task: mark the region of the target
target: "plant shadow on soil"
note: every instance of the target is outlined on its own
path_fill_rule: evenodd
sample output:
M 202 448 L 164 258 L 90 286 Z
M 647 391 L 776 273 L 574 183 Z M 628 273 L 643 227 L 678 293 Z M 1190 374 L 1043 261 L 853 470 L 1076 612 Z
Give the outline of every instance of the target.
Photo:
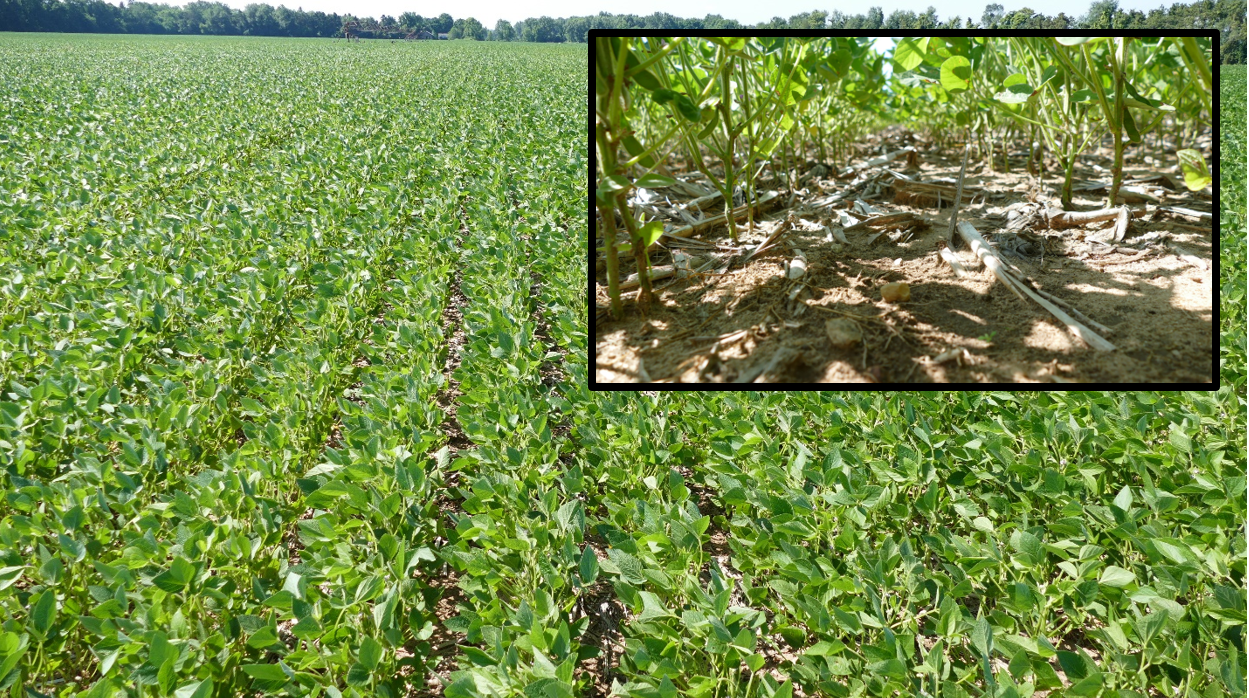
M 1212 239 L 1206 223 L 1164 213 L 1134 220 L 1122 244 L 1150 232 L 1165 232 L 1182 251 L 1205 262 L 1198 266 L 1164 245 L 1134 262 L 1124 254 L 1096 254 L 1109 248 L 1082 238 L 1114 223 L 1092 223 L 1063 231 L 1035 230 L 1046 251 L 1034 259 L 1007 258 L 1038 287 L 1070 303 L 1093 320 L 1112 329 L 1113 351 L 1094 351 L 1036 302 L 1015 297 L 983 267 L 959 279 L 938 255 L 950 217 L 950 207 L 895 205 L 888 189 L 867 202 L 887 213 L 910 211 L 928 224 L 909 240 L 898 234 L 845 233 L 849 245 L 836 243 L 826 229 L 808 233 L 796 225 L 783 242 L 722 277 L 701 276 L 656 283 L 658 291 L 644 316 L 636 304 L 637 291 L 623 292 L 624 318 L 602 317 L 596 325 L 596 382 L 732 382 L 770 365 L 757 382 L 798 383 L 997 383 L 1001 382 L 1208 383 L 1214 372 Z M 971 222 L 985 237 L 1005 227 L 1004 211 L 1011 205 L 1033 200 L 1056 207 L 1062 180 L 1051 158 L 1039 185 L 1016 154 L 1011 172 L 987 171 L 981 163 L 969 162 L 966 185 L 988 191 L 988 197 L 960 207 L 959 220 Z M 1123 179 L 1174 173 L 1174 156 L 1148 139 L 1146 148 L 1129 147 Z M 957 178 L 962 149 L 939 153 L 919 142 L 919 176 Z M 1076 166 L 1076 180 L 1109 182 L 1109 145 L 1084 154 Z M 863 340 L 848 349 L 833 348 L 825 330 L 826 321 L 845 317 L 858 325 Z M 791 302 L 784 265 L 800 249 L 807 258 L 806 288 Z M 1208 196 L 1180 191 L 1168 192 L 1163 204 L 1208 210 Z M 881 299 L 881 285 L 901 281 L 910 285 L 911 301 L 893 304 Z M 916 137 L 894 129 L 878 136 L 867 156 Z M 1075 192 L 1074 210 L 1096 210 L 1104 207 L 1104 193 Z M 836 210 L 805 210 L 800 216 L 821 225 L 836 224 Z M 849 183 L 826 180 L 824 192 L 794 199 L 793 206 L 834 193 Z M 605 273 L 597 274 L 596 302 L 600 310 L 608 305 Z M 739 228 L 740 244 L 753 246 L 764 238 L 763 231 Z M 705 241 L 731 244 L 726 227 L 701 235 Z M 951 349 L 966 349 L 962 357 L 937 364 L 932 358 Z M 621 257 L 621 277 L 635 271 L 631 258 Z M 764 222 L 785 219 L 788 209 L 763 215 Z M 711 353 L 717 336 L 740 334 Z M 666 250 L 652 264 L 672 263 Z

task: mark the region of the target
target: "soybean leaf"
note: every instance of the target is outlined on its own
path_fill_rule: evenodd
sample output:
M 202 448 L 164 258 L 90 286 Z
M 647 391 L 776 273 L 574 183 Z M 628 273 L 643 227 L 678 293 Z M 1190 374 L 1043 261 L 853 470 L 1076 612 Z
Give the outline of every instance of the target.
M 672 186 L 676 184 L 676 180 L 673 178 L 653 173 L 642 176 L 642 177 L 635 181 L 635 185 L 642 188 L 654 188 Z
M 255 683 L 269 689 L 279 688 L 287 683 L 291 679 L 279 664 L 246 664 L 241 667 L 246 674 L 254 679 Z
M 593 550 L 587 545 L 584 550 L 579 565 L 579 576 L 583 586 L 588 586 L 594 583 L 597 577 L 598 569 L 598 564 L 597 557 Z
M 1199 151 L 1193 149 L 1179 150 L 1177 154 L 1184 177 L 1185 185 L 1192 191 L 1197 191 L 1203 189 L 1212 183 L 1212 179 L 1203 156 Z
M 943 62 L 941 68 L 941 83 L 946 90 L 953 93 L 965 90 L 969 87 L 971 76 L 971 65 L 969 60 L 962 56 L 952 56 Z
M 688 96 L 681 94 L 676 97 L 675 102 L 675 108 L 686 120 L 692 123 L 696 123 L 700 122 L 702 115 L 701 111 Z
M 1133 501 L 1132 494 L 1129 487 L 1125 485 L 1114 499 L 1114 503 L 1121 511 L 1126 512 L 1130 509 Z
M 643 154 L 646 150 L 638 140 L 633 135 L 622 137 L 622 142 L 630 156 L 635 157 Z M 641 165 L 647 168 L 651 168 L 655 167 L 656 163 L 653 156 L 648 155 L 637 160 Z M 639 182 L 639 186 L 646 186 L 641 184 Z
M 213 695 L 214 684 L 212 678 L 207 678 L 201 681 L 185 684 L 177 689 L 174 694 L 176 698 L 208 698 Z
M 622 176 L 615 175 L 611 176 L 605 177 L 601 180 L 600 189 L 612 194 L 628 190 L 632 185 L 628 179 Z M 336 494 L 342 494 L 346 491 L 341 492 L 336 492 Z
M 1135 576 L 1131 571 L 1115 566 L 1108 566 L 1103 572 L 1099 580 L 1100 584 L 1113 587 L 1123 587 L 1135 582 Z
M 1151 100 L 1140 95 L 1129 81 L 1125 81 L 1124 86 L 1129 96 L 1124 99 L 1125 105 L 1133 108 L 1175 112 L 1174 107 L 1157 100 Z
M 662 601 L 653 593 L 645 591 L 638 592 L 643 604 L 643 609 L 639 616 L 639 620 L 645 621 L 673 615 L 664 605 Z
M 182 592 L 193 580 L 195 573 L 195 567 L 188 561 L 180 556 L 175 558 L 169 569 L 153 578 L 153 584 L 165 591 L 173 593 Z
M 642 240 L 642 244 L 648 247 L 660 239 L 664 232 L 664 227 L 662 221 L 655 220 L 642 226 L 639 230 L 639 234 Z
M 913 40 L 909 39 L 904 39 L 899 42 L 894 51 L 893 55 L 893 59 L 902 69 L 902 71 L 912 71 L 923 62 L 924 58 L 923 51 L 920 50 Z
M 670 89 L 663 88 L 654 90 L 651 94 L 652 99 L 658 104 L 662 105 L 677 98 L 677 93 Z
M 646 69 L 642 69 L 628 75 L 641 87 L 647 90 L 655 90 L 662 89 L 662 86 L 656 77 Z
M 46 638 L 53 625 L 56 615 L 56 593 L 49 588 L 38 595 L 31 608 L 32 629 L 41 637 Z
M 740 51 L 744 49 L 746 45 L 747 39 L 743 37 L 708 37 L 708 40 L 719 45 L 723 46 L 731 51 Z
M 376 669 L 380 661 L 382 654 L 382 646 L 377 640 L 370 636 L 366 636 L 362 641 L 359 652 L 359 660 L 362 665 L 371 672 Z
M 1244 668 L 1240 654 L 1234 645 L 1225 652 L 1218 653 L 1220 679 L 1229 690 L 1229 695 L 1238 696 L 1246 694 L 1246 685 Z
M 1130 110 L 1123 110 L 1123 123 L 1129 137 L 1129 142 L 1135 143 L 1139 143 L 1141 139 L 1135 122 Z
M 973 645 L 982 656 L 988 656 L 991 652 L 993 648 L 993 631 L 992 627 L 987 619 L 982 617 L 978 619 L 973 627 L 971 635 L 971 641 Z
M 626 580 L 635 584 L 643 584 L 646 580 L 642 573 L 643 567 L 636 557 L 616 548 L 612 548 L 607 551 L 610 559 L 619 570 L 620 575 Z

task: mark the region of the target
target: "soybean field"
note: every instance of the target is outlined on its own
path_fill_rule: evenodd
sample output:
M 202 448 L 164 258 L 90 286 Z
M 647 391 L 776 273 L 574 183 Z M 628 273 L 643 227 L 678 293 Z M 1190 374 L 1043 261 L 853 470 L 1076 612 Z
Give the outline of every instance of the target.
M 550 468 L 559 450 L 547 417 L 571 385 L 585 383 L 585 224 L 585 48 L 520 45 L 201 38 L 6 35 L 0 38 L 0 482 L 5 497 L 0 507 L 0 674 L 11 695 L 240 695 L 248 691 L 397 696 L 409 673 L 422 687 L 441 626 L 432 578 L 448 535 L 467 546 L 439 517 L 450 475 L 475 463 Z
M 593 392 L 588 388 L 586 49 L 574 46 L 228 38 L 1 35 L 0 48 L 0 518 L 0 690 L 13 698 L 351 696 L 728 698 L 1066 696 L 1211 698 L 1245 694 L 1245 344 L 1228 342 L 1244 312 L 1227 320 L 1218 392 L 713 393 Z

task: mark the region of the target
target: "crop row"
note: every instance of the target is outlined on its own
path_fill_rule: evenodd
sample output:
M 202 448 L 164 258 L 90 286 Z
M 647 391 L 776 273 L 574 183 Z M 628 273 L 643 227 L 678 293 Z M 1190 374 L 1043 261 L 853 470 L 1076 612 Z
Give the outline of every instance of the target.
M 580 195 L 576 182 L 584 169 L 584 157 L 567 139 L 580 119 L 573 96 L 584 89 L 569 75 L 554 81 L 543 78 L 545 67 L 514 62 L 509 68 L 527 96 L 515 115 L 504 111 L 502 127 L 482 139 L 467 141 L 463 158 L 487 165 L 466 175 L 460 254 L 464 342 L 456 375 L 460 392 L 457 420 L 473 446 L 453 462 L 459 511 L 452 513 L 453 533 L 439 555 L 454 569 L 465 597 L 458 615 L 447 621 L 447 628 L 464 634 L 465 645 L 446 695 L 473 696 L 538 690 L 554 696 L 574 696 L 579 679 L 575 674 L 585 652 L 578 641 L 590 620 L 572 615 L 583 581 L 585 506 L 572 495 L 562 461 L 565 444 L 559 433 L 559 386 L 543 381 L 543 372 L 565 366 L 561 352 L 585 354 L 583 305 L 576 297 L 579 284 L 567 282 L 584 268 L 584 251 L 568 230 L 575 224 Z M 475 96 L 489 103 L 504 103 L 510 88 L 480 79 Z M 529 114 L 529 140 L 517 142 L 506 131 L 522 114 Z M 545 345 L 538 333 L 539 322 L 549 326 L 553 345 Z

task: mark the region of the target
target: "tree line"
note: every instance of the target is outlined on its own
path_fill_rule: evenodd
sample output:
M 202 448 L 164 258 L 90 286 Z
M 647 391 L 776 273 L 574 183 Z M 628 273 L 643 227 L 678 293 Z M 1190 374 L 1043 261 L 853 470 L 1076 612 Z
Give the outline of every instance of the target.
M 567 27 L 585 20 L 587 29 L 655 29 L 708 30 L 753 28 L 782 29 L 915 30 L 940 29 L 992 29 L 1009 30 L 1032 29 L 1166 30 L 1171 29 L 1218 29 L 1221 33 L 1222 63 L 1246 63 L 1246 0 L 1200 0 L 1189 4 L 1177 3 L 1168 8 L 1160 7 L 1147 13 L 1136 10 L 1126 11 L 1118 7 L 1118 0 L 1096 0 L 1082 17 L 1071 18 L 1062 13 L 1050 17 L 1027 8 L 1006 12 L 1001 4 L 988 4 L 978 21 L 971 17 L 938 18 L 934 6 L 919 14 L 905 10 L 897 10 L 886 16 L 880 7 L 872 7 L 865 14 L 849 15 L 837 10 L 829 12 L 817 10 L 784 18 L 779 16 L 759 25 L 745 25 L 717 14 L 710 14 L 703 18 L 682 19 L 667 13 L 656 13 L 648 16 L 600 14 L 596 16 L 564 19 Z
M 1200 0 L 1188 4 L 1178 3 L 1147 12 L 1120 9 L 1117 0 L 1095 0 L 1083 16 L 1071 19 L 1061 12 L 1053 18 L 1025 7 L 1008 13 L 999 3 L 987 5 L 978 22 L 971 17 L 938 18 L 934 6 L 921 13 L 898 9 L 886 17 L 879 6 L 858 15 L 816 10 L 749 26 L 716 14 L 687 19 L 661 12 L 643 17 L 604 13 L 589 16 L 529 18 L 514 25 L 502 19 L 490 30 L 473 17 L 457 19 L 446 13 L 431 18 L 408 12 L 395 17 L 383 15 L 380 19 L 290 9 L 254 3 L 239 11 L 220 3 L 198 0 L 181 7 L 145 2 L 132 2 L 113 5 L 103 0 L 0 0 L 0 31 L 23 31 L 331 37 L 341 36 L 344 23 L 358 22 L 360 37 L 394 37 L 394 28 L 456 39 L 545 42 L 585 42 L 589 29 L 669 29 L 688 30 L 761 28 L 878 30 L 973 29 L 1031 30 L 1072 29 L 1133 30 L 1216 29 L 1222 32 L 1222 62 L 1243 64 L 1246 60 L 1246 0 Z
M 197 0 L 180 7 L 150 2 L 134 1 L 114 5 L 103 0 L 0 0 L 0 31 L 81 32 L 110 33 L 236 35 L 296 37 L 342 37 L 345 24 L 355 21 L 358 35 L 365 38 L 393 38 L 413 32 L 458 39 L 547 42 L 562 42 L 567 40 L 562 21 L 546 17 L 528 19 L 514 24 L 502 19 L 490 30 L 475 18 L 454 18 L 448 13 L 427 17 L 410 12 L 394 17 L 384 15 L 379 18 L 277 7 L 262 3 L 250 4 L 239 11 L 219 2 Z M 585 41 L 583 29 L 579 41 Z

